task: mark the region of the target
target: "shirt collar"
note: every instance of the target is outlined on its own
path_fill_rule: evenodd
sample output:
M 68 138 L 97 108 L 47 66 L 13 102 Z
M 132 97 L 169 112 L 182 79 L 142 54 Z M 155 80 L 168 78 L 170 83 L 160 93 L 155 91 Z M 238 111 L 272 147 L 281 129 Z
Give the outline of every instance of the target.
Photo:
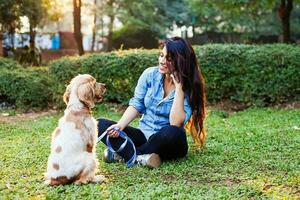
M 157 74 L 155 76 L 156 81 L 161 85 L 161 88 L 163 88 L 163 85 L 164 75 L 162 74 L 157 70 Z M 175 91 L 173 90 L 166 98 L 162 99 L 163 101 L 168 100 L 174 99 Z
M 163 76 L 159 71 L 158 69 L 156 75 L 155 73 L 155 78 L 158 83 L 163 84 Z

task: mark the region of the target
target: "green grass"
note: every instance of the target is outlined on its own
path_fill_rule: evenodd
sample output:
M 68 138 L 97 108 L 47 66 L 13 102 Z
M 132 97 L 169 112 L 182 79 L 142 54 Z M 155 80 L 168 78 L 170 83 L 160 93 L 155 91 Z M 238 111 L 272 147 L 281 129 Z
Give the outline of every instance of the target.
M 186 158 L 175 161 L 163 163 L 159 169 L 152 170 L 138 166 L 128 169 L 123 163 L 107 164 L 100 160 L 100 172 L 107 177 L 107 182 L 102 184 L 90 184 L 79 186 L 72 185 L 53 187 L 43 186 L 43 174 L 46 169 L 46 164 L 50 148 L 50 135 L 62 113 L 42 117 L 37 119 L 14 123 L 0 123 L 0 199 L 128 199 L 275 199 L 295 199 L 300 198 L 300 130 L 300 109 L 249 109 L 244 111 L 235 113 L 228 113 L 216 110 L 210 111 L 206 123 L 208 130 L 208 135 L 206 147 L 200 151 L 193 148 L 191 138 L 189 137 L 190 150 Z M 96 108 L 94 112 L 95 118 L 99 116 L 116 120 L 120 117 L 120 113 L 113 112 L 108 106 L 103 105 Z M 97 147 L 97 154 L 101 157 L 105 146 L 100 143 Z M 136 120 L 133 125 L 138 125 Z

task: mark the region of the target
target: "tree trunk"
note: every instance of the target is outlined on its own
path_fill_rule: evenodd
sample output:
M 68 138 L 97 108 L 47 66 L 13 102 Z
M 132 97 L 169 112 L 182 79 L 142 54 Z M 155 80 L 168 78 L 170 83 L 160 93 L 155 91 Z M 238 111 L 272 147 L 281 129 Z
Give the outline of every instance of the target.
M 107 46 L 103 40 L 104 36 L 104 24 L 103 15 L 101 15 L 100 22 L 100 27 L 101 33 L 100 33 L 102 45 L 102 49 L 100 50 L 104 51 L 107 51 Z
M 35 37 L 36 33 L 33 28 L 37 26 L 35 25 L 34 24 L 30 19 L 29 21 L 29 39 L 30 37 L 29 42 L 29 55 L 25 56 L 27 57 L 27 61 L 32 65 L 37 66 L 41 65 L 40 64 L 38 57 L 39 56 L 37 52 L 35 50 Z
M 13 31 L 11 31 L 10 34 L 10 38 L 11 42 L 10 40 L 11 44 L 11 51 L 14 52 L 15 46 L 14 40 L 15 36 L 15 32 Z
M 112 43 L 113 29 L 113 25 L 115 16 L 113 12 L 113 6 L 114 0 L 109 0 L 108 4 L 111 10 L 110 14 L 108 15 L 110 20 L 108 27 L 109 31 L 107 39 L 107 51 L 112 51 Z
M 289 43 L 291 42 L 290 33 L 290 15 L 293 8 L 293 0 L 281 0 L 280 6 L 278 10 L 278 14 L 281 20 L 282 26 L 283 42 L 285 43 Z
M 82 41 L 81 24 L 81 0 L 73 0 L 73 11 L 74 29 L 74 36 L 77 44 L 78 50 L 79 55 L 83 55 L 84 53 L 84 51 Z
M 3 57 L 4 56 L 3 43 L 3 35 L 4 34 L 0 33 L 0 56 Z
M 97 13 L 97 0 L 94 0 L 94 10 L 95 8 L 94 13 L 94 19 L 93 21 L 94 25 L 93 23 L 92 38 L 92 42 L 91 51 L 94 52 L 95 43 L 96 33 Z
M 30 49 L 34 51 L 35 47 L 35 31 L 33 29 L 33 25 L 31 21 L 29 24 L 29 45 Z

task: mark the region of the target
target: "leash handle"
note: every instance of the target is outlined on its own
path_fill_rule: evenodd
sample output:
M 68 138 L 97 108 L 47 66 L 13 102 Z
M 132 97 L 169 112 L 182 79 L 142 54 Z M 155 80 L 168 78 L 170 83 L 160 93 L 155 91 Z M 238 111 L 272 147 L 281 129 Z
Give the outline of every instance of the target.
M 109 150 L 115 153 L 117 153 L 123 150 L 128 142 L 129 141 L 132 145 L 134 152 L 133 156 L 126 162 L 127 167 L 132 167 L 134 164 L 137 156 L 136 153 L 136 149 L 134 144 L 130 138 L 126 135 L 126 133 L 116 128 L 113 129 L 119 133 L 119 137 L 123 138 L 125 140 L 120 146 L 118 149 L 119 150 L 114 150 L 112 146 L 110 141 L 110 137 L 108 135 L 106 138 L 106 143 Z M 107 133 L 107 131 L 103 132 L 98 138 L 98 142 L 102 140 Z

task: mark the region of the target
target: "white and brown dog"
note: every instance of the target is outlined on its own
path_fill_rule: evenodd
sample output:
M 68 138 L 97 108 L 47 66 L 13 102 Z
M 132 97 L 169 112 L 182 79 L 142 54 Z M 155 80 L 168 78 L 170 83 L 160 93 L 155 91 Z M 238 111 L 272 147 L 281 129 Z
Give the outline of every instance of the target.
M 104 180 L 104 177 L 100 175 L 95 175 L 97 170 L 98 162 L 95 153 L 95 148 L 97 140 L 97 126 L 96 121 L 91 114 L 91 108 L 93 108 L 95 103 L 101 101 L 105 90 L 105 85 L 101 83 L 97 83 L 95 79 L 91 75 L 86 74 L 82 75 L 79 75 L 72 79 L 66 90 L 64 97 L 64 101 L 67 105 L 64 115 L 59 121 L 59 125 L 52 134 L 51 152 L 48 161 L 47 171 L 45 174 L 46 179 L 45 183 L 51 185 L 57 185 L 75 182 L 75 184 L 84 184 L 90 182 L 100 182 Z

